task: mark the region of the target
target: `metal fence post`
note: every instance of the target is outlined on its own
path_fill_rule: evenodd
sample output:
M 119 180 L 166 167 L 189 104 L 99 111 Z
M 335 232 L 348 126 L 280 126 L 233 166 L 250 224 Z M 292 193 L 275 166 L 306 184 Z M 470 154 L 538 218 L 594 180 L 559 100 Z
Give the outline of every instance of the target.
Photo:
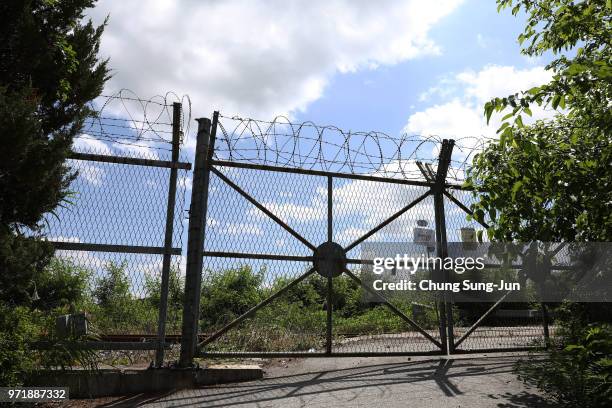
M 444 195 L 447 171 L 449 166 L 454 145 L 454 140 L 448 140 L 444 139 L 440 151 L 434 189 L 434 205 L 435 217 L 436 239 L 436 256 L 443 259 L 448 255 L 444 202 Z M 440 333 L 443 353 L 448 354 L 452 353 L 454 349 L 452 303 L 447 301 L 447 294 L 445 290 L 443 293 L 443 300 L 439 305 Z M 449 274 L 447 270 L 442 270 L 442 282 L 449 282 Z
M 156 353 L 155 362 L 155 367 L 162 367 L 164 359 L 167 311 L 168 309 L 168 298 L 170 274 L 172 244 L 176 195 L 178 172 L 178 168 L 174 165 L 170 170 L 170 174 L 168 194 L 164 246 L 164 250 L 160 291 L 160 298 L 158 324 L 158 345 Z M 181 114 L 181 103 L 173 103 L 173 110 L 172 133 L 172 163 L 175 164 L 179 163 Z
M 541 302 L 542 322 L 544 339 L 545 343 L 545 348 L 548 349 L 550 348 L 550 337 L 549 324 L 550 320 L 547 306 L 545 302 Z
M 210 173 L 210 164 L 213 155 L 218 116 L 218 112 L 214 112 L 212 124 L 210 119 L 206 118 L 197 119 L 198 127 L 192 187 L 192 194 L 189 215 L 187 259 L 181 343 L 181 349 L 179 363 L 180 367 L 189 367 L 193 365 L 193 359 L 196 353 L 199 317 L 204 241 Z
M 326 322 L 326 354 L 331 355 L 332 353 L 333 320 L 333 278 L 331 274 L 327 278 L 327 299 Z M 327 228 L 327 242 L 333 242 L 333 178 L 329 175 L 327 178 L 327 201 L 328 209 L 327 220 L 328 223 Z

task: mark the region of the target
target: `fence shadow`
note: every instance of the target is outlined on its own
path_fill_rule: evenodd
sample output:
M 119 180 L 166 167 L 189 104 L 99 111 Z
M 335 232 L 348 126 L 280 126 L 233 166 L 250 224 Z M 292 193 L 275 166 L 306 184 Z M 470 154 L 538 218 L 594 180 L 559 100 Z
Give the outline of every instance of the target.
M 509 387 L 511 380 L 517 381 L 512 371 L 514 360 L 505 358 L 497 360 L 441 360 L 377 364 L 341 369 L 326 369 L 301 374 L 285 375 L 272 373 L 271 377 L 258 381 L 178 391 L 152 400 L 144 400 L 140 406 L 170 406 L 177 407 L 198 406 L 215 407 L 263 405 L 268 406 L 305 406 L 309 405 L 336 406 L 351 404 L 357 405 L 367 403 L 373 405 L 392 399 L 404 405 L 410 401 L 418 406 L 422 403 L 436 407 L 436 402 L 451 398 L 468 401 L 478 400 L 484 406 L 511 408 L 550 406 L 538 395 L 517 387 L 516 383 Z

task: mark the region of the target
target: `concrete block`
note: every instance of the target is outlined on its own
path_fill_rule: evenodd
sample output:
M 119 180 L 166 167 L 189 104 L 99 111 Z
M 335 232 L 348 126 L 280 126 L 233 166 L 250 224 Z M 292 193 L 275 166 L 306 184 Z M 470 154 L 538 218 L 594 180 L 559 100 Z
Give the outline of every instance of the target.
M 199 386 L 255 380 L 263 377 L 263 371 L 259 366 L 251 365 L 222 365 L 220 366 L 211 366 L 200 369 L 141 369 L 129 370 L 103 369 L 94 371 L 82 370 L 71 370 L 67 371 L 49 370 L 38 373 L 33 380 L 31 386 L 42 386 L 69 387 L 70 398 L 92 398 L 154 392 L 160 392 L 178 389 L 192 388 Z

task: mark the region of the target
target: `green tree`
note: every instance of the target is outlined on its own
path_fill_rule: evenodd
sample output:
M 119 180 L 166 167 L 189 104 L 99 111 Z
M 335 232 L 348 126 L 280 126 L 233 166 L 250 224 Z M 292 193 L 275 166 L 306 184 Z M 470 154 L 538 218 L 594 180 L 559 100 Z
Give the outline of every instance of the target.
M 209 282 L 203 283 L 201 295 L 201 323 L 204 331 L 208 331 L 213 327 L 217 327 L 224 324 L 241 315 L 261 301 L 264 295 L 261 286 L 264 276 L 263 271 L 253 272 L 251 267 L 247 265 L 239 268 L 224 270 L 214 274 L 211 278 Z
M 181 275 L 179 269 L 171 268 L 170 270 L 168 290 L 168 306 L 166 318 L 167 322 L 167 329 L 169 332 L 174 331 L 178 332 L 181 328 L 184 288 L 184 279 Z M 161 290 L 161 276 L 157 276 L 145 275 L 145 288 L 148 295 L 148 300 L 155 312 L 159 313 Z
M 499 140 L 490 144 L 476 157 L 468 173 L 467 186 L 477 186 L 481 191 L 473 208 L 476 219 L 488 218 L 492 226 L 487 231 L 491 238 L 503 241 L 608 241 L 612 240 L 612 147 L 610 135 L 612 128 L 612 76 L 610 43 L 612 4 L 605 0 L 574 1 L 566 0 L 498 0 L 499 9 L 512 7 L 513 15 L 524 9 L 528 16 L 524 32 L 519 35 L 519 42 L 527 44 L 521 51 L 526 55 L 536 57 L 550 51 L 555 58 L 546 67 L 554 72 L 551 82 L 510 96 L 493 99 L 485 105 L 485 114 L 488 121 L 494 112 L 508 111 L 499 130 Z M 554 119 L 524 126 L 523 115 L 530 115 L 534 105 L 563 109 Z
M 25 237 L 26 232 L 39 233 L 43 214 L 51 212 L 69 197 L 69 185 L 76 174 L 65 164 L 74 136 L 82 129 L 84 118 L 91 114 L 87 104 L 100 94 L 108 77 L 107 61 L 99 59 L 98 52 L 103 26 L 96 27 L 90 22 L 83 22 L 84 11 L 94 5 L 94 0 L 9 0 L 0 2 L 0 157 L 0 301 L 16 304 L 30 304 L 34 283 L 51 258 L 52 248 L 35 238 Z
M 40 300 L 34 302 L 34 306 L 41 310 L 47 311 L 59 308 L 64 308 L 68 307 L 74 310 L 80 310 L 80 307 L 87 303 L 91 302 L 89 282 L 92 275 L 92 271 L 84 267 L 80 266 L 69 260 L 58 258 L 53 258 L 49 264 L 37 278 L 36 290 Z
M 549 52 L 554 57 L 546 67 L 554 73 L 550 82 L 513 95 L 494 98 L 484 106 L 484 112 L 488 122 L 494 112 L 506 112 L 498 131 L 499 140 L 488 144 L 482 153 L 478 154 L 468 172 L 466 185 L 477 187 L 474 217 L 481 221 L 487 218 L 491 226 L 487 231 L 490 238 L 500 241 L 572 241 L 612 241 L 612 148 L 610 135 L 612 126 L 612 73 L 611 63 L 612 2 L 608 0 L 498 0 L 498 9 L 511 8 L 514 15 L 522 11 L 527 12 L 527 24 L 517 40 L 524 45 L 522 53 L 533 58 Z M 570 338 L 561 338 L 558 345 L 552 347 L 547 360 L 527 360 L 519 366 L 520 377 L 565 404 L 597 407 L 610 405 L 610 332 L 607 326 L 584 328 L 588 322 L 598 320 L 597 312 L 609 319 L 610 303 L 574 304 L 582 318 L 573 325 L 572 333 L 587 333 L 576 343 Z M 531 116 L 534 105 L 561 110 L 552 120 L 540 121 L 528 126 L 523 124 L 523 115 Z M 604 288 L 611 276 L 598 276 Z M 568 321 L 559 315 L 555 324 L 562 326 Z M 547 276 L 536 276 L 536 280 L 543 284 Z
M 182 307 L 183 296 L 184 292 L 184 278 L 180 275 L 180 271 L 171 267 L 169 276 L 168 293 L 168 304 L 174 307 Z M 160 303 L 161 289 L 161 276 L 157 276 L 145 275 L 145 287 L 149 300 L 155 308 L 158 308 Z
M 106 268 L 107 274 L 97 280 L 96 285 L 93 291 L 93 294 L 99 305 L 105 308 L 112 309 L 119 309 L 131 300 L 130 287 L 130 283 L 125 271 L 126 262 L 119 264 L 110 261 Z

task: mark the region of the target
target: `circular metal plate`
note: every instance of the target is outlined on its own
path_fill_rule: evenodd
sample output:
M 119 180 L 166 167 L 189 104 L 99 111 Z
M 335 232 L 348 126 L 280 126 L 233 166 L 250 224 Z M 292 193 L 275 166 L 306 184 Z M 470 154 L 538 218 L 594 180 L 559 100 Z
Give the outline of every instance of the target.
M 328 277 L 336 277 L 342 274 L 346 270 L 347 264 L 346 252 L 344 250 L 340 245 L 334 242 L 325 242 L 315 249 L 314 254 L 314 266 L 316 270 L 321 276 Z

